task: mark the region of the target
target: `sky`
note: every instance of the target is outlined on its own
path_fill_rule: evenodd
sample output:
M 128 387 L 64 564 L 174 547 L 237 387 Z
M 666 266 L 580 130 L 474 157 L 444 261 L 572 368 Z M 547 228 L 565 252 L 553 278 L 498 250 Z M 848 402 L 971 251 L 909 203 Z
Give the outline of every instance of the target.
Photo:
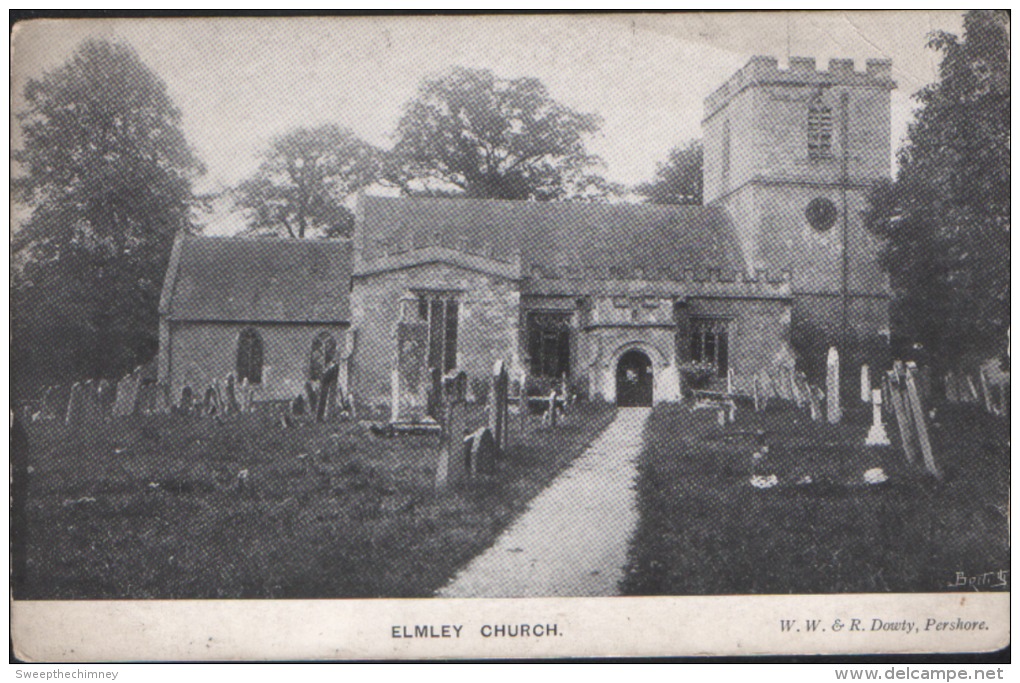
M 502 77 L 535 76 L 544 82 L 554 98 L 581 111 L 598 113 L 605 120 L 600 133 L 589 141 L 589 149 L 605 159 L 607 178 L 630 185 L 650 178 L 671 147 L 699 136 L 704 98 L 755 54 L 774 55 L 784 67 L 789 55 L 815 57 L 821 69 L 830 58 L 854 58 L 860 71 L 866 58 L 891 58 L 898 87 L 892 94 L 891 162 L 911 118 L 914 92 L 937 78 L 938 54 L 924 46 L 931 30 L 962 31 L 962 13 L 945 11 L 855 12 L 719 13 L 392 17 L 40 20 L 17 25 L 12 40 L 12 114 L 24 107 L 22 92 L 27 81 L 61 65 L 85 37 L 119 40 L 134 47 L 144 62 L 163 78 L 182 113 L 185 134 L 209 170 L 201 185 L 207 188 L 229 187 L 253 172 L 271 137 L 295 127 L 333 122 L 347 127 L 369 142 L 388 149 L 404 103 L 412 99 L 422 79 L 457 65 L 489 69 Z M 19 144 L 16 123 L 11 142 Z

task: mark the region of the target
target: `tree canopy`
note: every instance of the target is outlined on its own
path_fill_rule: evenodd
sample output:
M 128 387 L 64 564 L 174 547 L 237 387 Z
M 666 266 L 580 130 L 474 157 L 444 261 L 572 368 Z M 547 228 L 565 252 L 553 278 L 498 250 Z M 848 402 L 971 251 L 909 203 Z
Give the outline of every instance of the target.
M 157 346 L 158 300 L 173 240 L 177 231 L 189 229 L 190 180 L 203 170 L 180 129 L 181 116 L 168 95 L 165 83 L 142 62 L 134 50 L 121 44 L 92 40 L 82 43 L 64 65 L 28 82 L 24 93 L 27 107 L 19 115 L 22 146 L 13 152 L 12 198 L 28 206 L 32 213 L 11 239 L 16 265 L 12 277 L 12 364 L 20 377 L 45 381 L 66 377 L 113 376 L 153 356 Z
M 703 201 L 703 149 L 700 140 L 695 140 L 671 149 L 666 160 L 657 164 L 654 179 L 634 187 L 637 193 L 647 198 L 650 203 L 659 204 L 701 205 Z
M 953 367 L 968 356 L 1004 353 L 1010 321 L 1010 90 L 1008 17 L 1002 12 L 974 11 L 965 14 L 963 38 L 943 32 L 933 33 L 928 46 L 942 54 L 938 81 L 915 94 L 920 105 L 899 155 L 899 171 L 894 182 L 874 190 L 867 224 L 886 241 L 881 263 L 889 273 L 894 292 L 894 318 L 898 334 L 910 343 L 921 343 L 936 362 Z
M 501 79 L 487 70 L 456 68 L 446 74 L 424 80 L 415 98 L 407 104 L 396 131 L 396 140 L 384 177 L 409 194 L 461 195 L 474 198 L 539 199 L 589 198 L 613 190 L 612 186 L 594 172 L 602 162 L 587 151 L 585 139 L 599 130 L 602 121 L 597 115 L 579 112 L 554 100 L 538 78 Z
M 342 203 L 352 193 L 374 181 L 378 176 L 379 153 L 375 148 L 361 140 L 350 131 L 335 124 L 328 124 L 313 128 L 301 127 L 273 139 L 269 147 L 262 155 L 262 162 L 257 172 L 238 186 L 238 205 L 248 211 L 248 229 L 250 234 L 270 234 L 301 238 L 313 236 L 334 237 L 349 237 L 353 228 L 353 214 Z

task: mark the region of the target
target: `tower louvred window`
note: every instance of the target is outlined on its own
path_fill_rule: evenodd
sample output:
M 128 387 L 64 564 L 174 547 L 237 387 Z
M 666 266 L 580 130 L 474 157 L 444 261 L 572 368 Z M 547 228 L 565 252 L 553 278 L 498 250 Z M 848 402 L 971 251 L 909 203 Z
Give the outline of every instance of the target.
M 831 108 L 818 104 L 810 106 L 808 113 L 808 150 L 810 159 L 820 159 L 832 157 L 832 115 Z

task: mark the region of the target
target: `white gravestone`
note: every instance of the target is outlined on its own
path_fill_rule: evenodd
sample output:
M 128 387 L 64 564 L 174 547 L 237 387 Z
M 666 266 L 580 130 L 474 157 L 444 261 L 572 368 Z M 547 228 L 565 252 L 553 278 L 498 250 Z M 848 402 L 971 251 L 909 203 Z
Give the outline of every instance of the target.
M 882 418 L 882 393 L 881 389 L 874 389 L 872 392 L 872 401 L 873 422 L 866 438 L 865 444 L 869 446 L 884 446 L 891 445 Z
M 835 424 L 839 423 L 841 415 L 839 398 L 839 357 L 838 352 L 835 347 L 830 347 L 827 359 L 826 388 L 826 397 L 827 419 L 830 424 Z

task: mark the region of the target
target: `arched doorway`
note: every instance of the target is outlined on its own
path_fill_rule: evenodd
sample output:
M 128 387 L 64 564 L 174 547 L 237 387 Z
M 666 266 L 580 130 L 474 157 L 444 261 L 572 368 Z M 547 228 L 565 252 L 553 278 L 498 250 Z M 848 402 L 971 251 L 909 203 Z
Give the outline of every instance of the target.
M 616 375 L 616 388 L 617 406 L 622 407 L 640 407 L 653 405 L 653 370 L 651 360 L 644 352 L 634 349 L 623 354 L 618 361 Z

